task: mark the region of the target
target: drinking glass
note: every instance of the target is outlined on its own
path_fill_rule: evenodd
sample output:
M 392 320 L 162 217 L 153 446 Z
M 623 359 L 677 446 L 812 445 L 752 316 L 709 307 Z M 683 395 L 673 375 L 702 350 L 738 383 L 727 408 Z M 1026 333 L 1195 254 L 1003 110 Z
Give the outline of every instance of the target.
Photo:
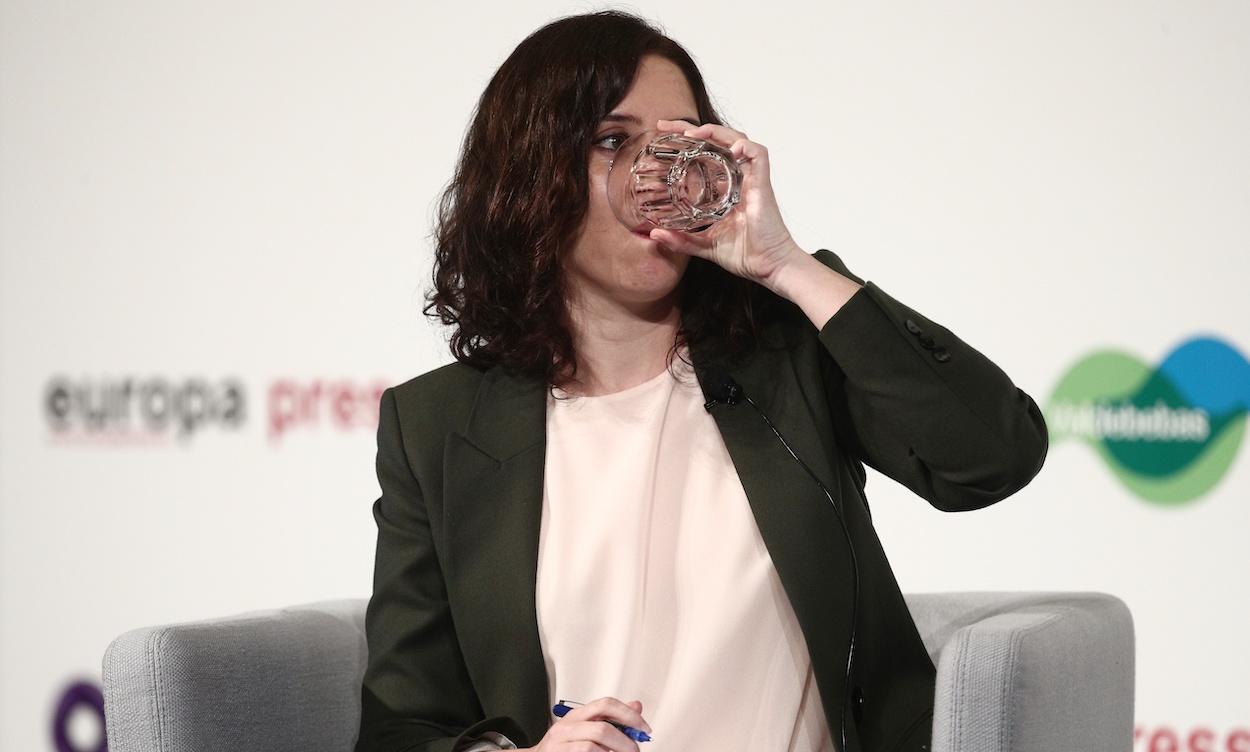
M 737 161 L 729 150 L 709 141 L 671 132 L 662 134 L 650 129 L 639 133 L 626 140 L 616 151 L 607 178 L 608 200 L 617 218 L 632 230 L 644 232 L 654 226 L 666 229 L 699 232 L 725 217 L 740 200 L 742 174 Z

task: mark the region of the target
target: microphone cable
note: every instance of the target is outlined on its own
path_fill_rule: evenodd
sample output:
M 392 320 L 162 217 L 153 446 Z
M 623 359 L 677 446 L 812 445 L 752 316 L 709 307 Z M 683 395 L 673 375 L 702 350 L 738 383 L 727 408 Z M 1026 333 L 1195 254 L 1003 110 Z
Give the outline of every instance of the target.
M 851 672 L 855 646 L 859 588 L 858 562 L 843 512 L 829 490 L 814 472 L 796 453 L 769 418 L 732 377 L 718 366 L 711 366 L 705 370 L 713 381 L 712 387 L 716 390 L 717 394 L 708 394 L 709 401 L 704 404 L 706 411 L 711 412 L 713 406 L 722 403 L 733 406 L 742 398 L 751 405 L 781 442 L 788 452 L 805 470 L 822 491 L 833 507 L 846 540 L 851 559 L 853 575 L 853 594 L 850 637 L 844 677 L 843 701 L 840 711 L 840 731 L 841 743 L 839 752 L 846 752 L 846 708 L 852 699 L 849 695 Z

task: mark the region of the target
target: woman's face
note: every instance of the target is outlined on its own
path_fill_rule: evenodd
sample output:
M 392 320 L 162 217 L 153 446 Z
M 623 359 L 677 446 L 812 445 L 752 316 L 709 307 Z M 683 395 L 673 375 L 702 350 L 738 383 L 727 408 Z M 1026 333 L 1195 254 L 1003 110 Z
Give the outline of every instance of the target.
M 664 301 L 673 295 L 689 260 L 689 256 L 669 251 L 643 233 L 635 233 L 616 218 L 607 200 L 606 177 L 616 149 L 628 137 L 641 131 L 654 129 L 658 119 L 680 119 L 699 124 L 698 111 L 691 88 L 680 68 L 666 58 L 648 54 L 642 58 L 636 75 L 624 98 L 599 125 L 593 140 L 589 162 L 589 199 L 588 210 L 573 247 L 563 262 L 571 296 L 576 303 L 602 310 L 602 304 L 627 306 L 636 310 Z

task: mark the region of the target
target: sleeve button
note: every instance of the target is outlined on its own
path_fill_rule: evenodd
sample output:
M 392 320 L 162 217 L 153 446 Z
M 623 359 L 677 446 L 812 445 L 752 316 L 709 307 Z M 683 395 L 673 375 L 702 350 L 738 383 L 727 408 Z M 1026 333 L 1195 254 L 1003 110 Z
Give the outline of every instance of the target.
M 912 319 L 907 319 L 904 323 L 905 327 L 911 334 L 916 335 L 921 334 L 922 330 Z
M 934 358 L 939 362 L 943 363 L 947 362 L 951 359 L 951 355 L 945 348 L 937 347 L 932 352 Z

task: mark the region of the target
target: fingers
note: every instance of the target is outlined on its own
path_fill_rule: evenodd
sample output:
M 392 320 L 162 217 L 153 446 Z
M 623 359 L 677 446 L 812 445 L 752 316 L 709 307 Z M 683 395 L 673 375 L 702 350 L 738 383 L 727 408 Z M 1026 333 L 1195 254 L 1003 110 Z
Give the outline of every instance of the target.
M 679 132 L 691 137 L 704 139 L 729 148 L 739 163 L 750 162 L 767 170 L 767 149 L 762 145 L 749 140 L 745 133 L 725 126 L 710 123 L 697 126 L 683 120 L 658 120 L 658 129 L 662 132 Z
M 747 137 L 745 133 L 725 126 L 708 123 L 694 127 L 684 133 L 688 136 L 713 141 L 723 146 L 727 146 L 740 139 L 745 140 Z
M 641 752 L 638 743 L 628 737 L 619 729 L 604 720 L 591 720 L 560 724 L 566 726 L 564 744 L 574 744 L 573 751 L 563 744 L 559 752 L 573 752 L 578 744 L 589 743 L 609 752 Z
M 664 120 L 662 119 L 657 121 L 657 130 L 664 132 L 682 132 L 697 127 L 694 124 L 684 120 Z
M 727 146 L 739 139 L 747 139 L 746 133 L 721 125 L 709 123 L 697 126 L 684 120 L 658 120 L 657 129 L 661 131 L 670 132 L 676 131 L 692 137 L 713 141 Z
M 638 701 L 626 703 L 612 697 L 604 697 L 584 705 L 576 706 L 548 730 L 548 734 L 558 745 L 557 752 L 640 752 L 637 742 L 625 735 L 621 730 L 606 721 L 612 721 L 651 733 L 651 729 L 641 714 L 642 704 Z
M 603 697 L 575 708 L 565 715 L 565 719 L 584 720 L 611 720 L 651 733 L 651 728 L 640 713 L 641 703 L 635 708 L 614 697 Z
M 714 244 L 710 239 L 704 236 L 653 227 L 649 234 L 650 238 L 660 243 L 671 251 L 710 259 L 710 251 Z
M 557 744 L 556 752 L 612 752 L 612 750 L 602 746 L 593 741 L 579 738 L 573 739 L 567 739 L 559 738 L 555 740 Z M 553 732 L 563 726 L 575 727 L 576 724 L 556 724 L 540 744 L 540 748 L 547 749 L 547 747 L 543 747 L 547 738 L 551 737 Z
M 769 164 L 767 147 L 749 140 L 744 137 L 736 140 L 730 145 L 730 150 L 738 164 L 749 163 L 753 169 L 753 174 L 767 178 L 769 174 Z M 763 184 L 769 184 L 766 179 Z
M 752 159 L 763 158 L 767 156 L 767 148 L 760 144 L 749 140 L 744 137 L 736 140 L 730 144 L 730 152 L 737 158 L 743 158 Z

